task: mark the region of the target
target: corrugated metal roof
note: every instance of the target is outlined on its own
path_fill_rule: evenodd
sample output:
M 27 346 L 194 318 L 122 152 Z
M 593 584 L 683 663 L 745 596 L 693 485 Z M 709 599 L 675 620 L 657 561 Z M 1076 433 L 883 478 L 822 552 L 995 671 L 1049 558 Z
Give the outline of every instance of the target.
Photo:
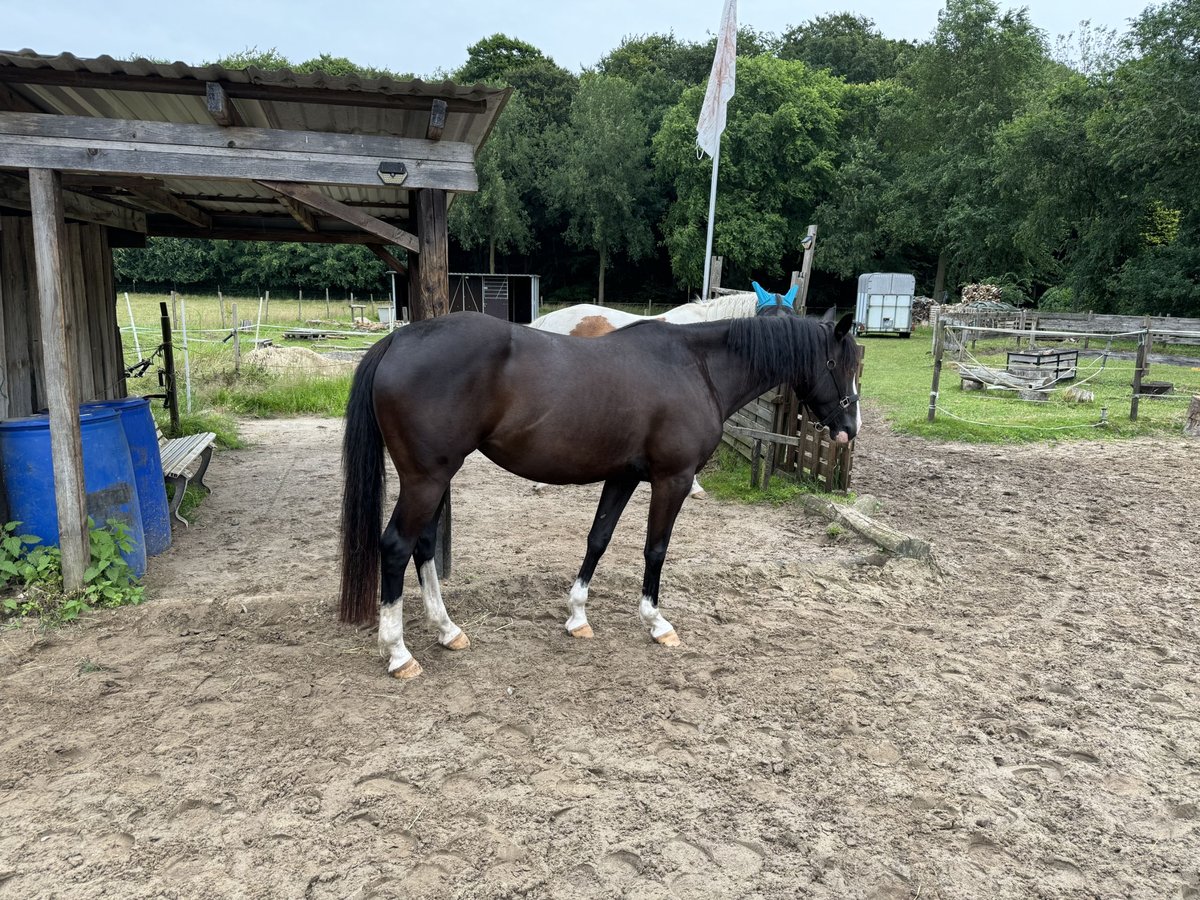
M 144 59 L 120 60 L 107 56 L 80 58 L 68 53 L 50 56 L 25 50 L 0 53 L 0 84 L 43 112 L 86 117 L 212 125 L 203 88 L 209 81 L 224 85 L 243 124 L 260 128 L 424 139 L 433 99 L 446 99 L 448 106 L 442 140 L 471 144 L 478 153 L 511 91 L 490 86 L 331 75 L 322 72 L 300 73 L 285 69 L 230 69 L 215 65 L 193 66 L 180 62 L 165 64 Z M 246 201 L 246 197 L 275 201 L 271 193 L 249 182 L 171 178 L 159 180 L 163 187 L 210 214 L 262 216 L 269 205 Z M 394 220 L 404 218 L 398 199 L 406 206 L 408 192 L 391 188 L 325 187 L 323 192 L 378 216 Z M 131 196 L 113 190 L 110 199 L 160 215 Z M 255 87 L 268 98 L 238 96 L 240 92 L 255 93 Z M 288 88 L 304 94 L 296 100 L 287 98 Z

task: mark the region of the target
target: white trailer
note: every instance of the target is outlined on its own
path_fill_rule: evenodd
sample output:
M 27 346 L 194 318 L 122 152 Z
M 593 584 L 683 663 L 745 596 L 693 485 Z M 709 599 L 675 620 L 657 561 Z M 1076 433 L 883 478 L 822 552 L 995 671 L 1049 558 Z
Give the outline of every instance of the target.
M 915 289 L 915 277 L 909 274 L 891 273 L 871 273 L 859 275 L 856 314 L 856 322 L 860 333 L 897 333 L 903 338 L 908 338 L 912 330 L 912 302 Z

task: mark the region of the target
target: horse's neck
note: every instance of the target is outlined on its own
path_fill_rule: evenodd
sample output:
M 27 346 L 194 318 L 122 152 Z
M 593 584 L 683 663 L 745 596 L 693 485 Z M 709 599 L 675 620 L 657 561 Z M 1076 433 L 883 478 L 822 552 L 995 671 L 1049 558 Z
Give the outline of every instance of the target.
M 730 349 L 727 344 L 729 326 L 728 322 L 714 322 L 705 327 L 697 327 L 693 347 L 707 372 L 717 405 L 721 411 L 723 420 L 755 398 L 779 384 L 778 380 L 754 372 L 743 358 Z

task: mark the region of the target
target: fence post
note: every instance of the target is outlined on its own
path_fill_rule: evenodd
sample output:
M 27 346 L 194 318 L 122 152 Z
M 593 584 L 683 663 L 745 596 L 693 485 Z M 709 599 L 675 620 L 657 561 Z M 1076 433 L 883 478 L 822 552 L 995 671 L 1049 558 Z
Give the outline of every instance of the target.
M 235 375 L 240 373 L 240 321 L 238 317 L 238 306 L 236 301 L 232 302 L 233 336 L 234 364 Z
M 330 310 L 330 299 L 328 286 L 325 290 L 326 319 L 327 320 L 331 319 Z
M 270 319 L 269 305 L 270 301 L 270 291 L 266 289 L 265 294 L 265 317 L 269 325 Z
M 302 306 L 303 298 L 303 293 L 302 288 L 298 288 L 298 321 L 303 322 Z
M 226 327 L 225 310 L 223 299 L 223 295 L 221 289 L 218 289 L 218 301 L 222 331 Z
M 179 436 L 180 424 L 172 339 L 172 328 L 170 315 L 166 301 L 160 301 L 160 318 L 163 343 L 164 368 L 166 383 L 166 404 L 169 411 L 173 438 Z
M 190 370 L 190 356 L 188 346 L 186 311 L 186 298 L 180 297 L 182 340 L 184 356 L 185 374 L 185 397 L 186 411 L 190 415 L 192 410 L 191 395 Z
M 135 347 L 135 352 L 140 363 L 142 356 L 140 346 L 140 340 L 138 334 L 137 327 L 132 308 L 129 293 L 125 291 L 125 298 L 131 326 Z
M 1139 344 L 1133 379 L 1133 392 L 1130 415 L 1131 421 L 1136 421 L 1138 414 L 1142 382 L 1147 364 L 1148 348 L 1150 333 L 1148 328 L 1139 337 Z
M 945 338 L 945 323 L 939 323 L 939 327 L 935 333 L 934 354 L 934 364 L 928 412 L 927 421 L 931 423 L 935 420 L 937 402 L 943 358 Z

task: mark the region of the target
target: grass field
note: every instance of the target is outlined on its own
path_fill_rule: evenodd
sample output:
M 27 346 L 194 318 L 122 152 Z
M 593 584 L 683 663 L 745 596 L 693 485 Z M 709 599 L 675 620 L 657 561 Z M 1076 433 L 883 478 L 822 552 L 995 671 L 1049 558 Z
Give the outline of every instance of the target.
M 859 339 L 866 351 L 862 396 L 878 405 L 894 428 L 917 435 L 974 442 L 1015 442 L 1179 432 L 1190 395 L 1200 392 L 1200 368 L 1153 364 L 1148 378 L 1175 382 L 1175 392 L 1163 398 L 1142 399 L 1137 423 L 1129 419 L 1134 360 L 1081 355 L 1076 383 L 1095 393 L 1093 403 L 1070 403 L 1060 388 L 1045 402 L 1024 402 L 1008 392 L 962 390 L 953 363 L 960 355 L 948 350 L 944 363 L 936 422 L 926 422 L 933 363 L 930 329 L 918 329 L 908 341 L 885 335 Z M 342 415 L 351 381 L 343 366 L 330 362 L 334 375 L 283 373 L 246 366 L 235 374 L 233 343 L 227 339 L 232 322 L 231 305 L 237 301 L 243 356 L 254 347 L 255 334 L 277 346 L 301 346 L 319 353 L 367 348 L 387 332 L 353 331 L 348 297 L 332 297 L 327 311 L 323 294 L 319 298 L 272 297 L 269 305 L 257 297 L 224 297 L 224 314 L 215 295 L 177 297 L 175 321 L 187 316 L 188 343 L 185 361 L 182 327 L 176 328 L 174 343 L 182 409 L 186 409 L 185 370 L 190 370 L 193 416 L 199 416 L 196 427 L 218 432 L 226 446 L 237 441 L 232 415 Z M 169 294 L 130 294 L 127 307 L 124 293 L 118 296 L 118 319 L 121 323 L 127 364 L 138 360 L 128 315 L 131 308 L 143 357 L 160 344 L 159 302 L 172 303 Z M 1004 369 L 1006 350 L 1016 348 L 1014 338 L 982 340 L 962 354 L 963 361 Z M 316 341 L 284 339 L 285 330 L 318 327 L 347 333 Z M 149 394 L 159 390 L 155 365 L 145 375 L 129 382 L 130 393 Z M 1132 351 L 1133 343 L 1112 343 L 1110 351 Z M 1176 348 L 1176 353 L 1198 355 L 1200 348 Z M 627 311 L 645 313 L 645 307 L 618 305 Z M 378 320 L 368 297 L 367 319 Z M 1107 348 L 1094 342 L 1093 351 Z

